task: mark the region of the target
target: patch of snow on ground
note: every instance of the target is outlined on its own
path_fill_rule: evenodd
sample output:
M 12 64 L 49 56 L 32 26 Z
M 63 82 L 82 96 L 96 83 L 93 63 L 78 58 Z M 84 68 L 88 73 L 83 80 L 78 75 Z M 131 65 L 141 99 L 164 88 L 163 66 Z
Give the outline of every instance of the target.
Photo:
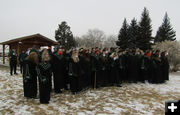
M 5 70 L 0 70 L 0 114 L 7 115 L 11 114 L 22 115 L 31 115 L 37 114 L 37 115 L 41 114 L 45 115 L 60 114 L 69 114 L 86 115 L 99 114 L 97 115 L 106 114 L 133 114 L 137 115 L 142 114 L 146 115 L 157 114 L 164 114 L 165 100 L 180 100 L 180 71 L 176 74 L 170 74 L 170 80 L 165 83 L 161 84 L 137 83 L 125 83 L 121 85 L 124 87 L 107 87 L 96 89 L 89 89 L 80 93 L 76 95 L 71 95 L 70 91 L 66 91 L 61 94 L 55 94 L 53 91 L 51 95 L 51 100 L 48 105 L 44 105 L 39 103 L 39 99 L 28 99 L 23 96 L 23 92 L 22 75 L 20 74 L 12 76 L 9 75 L 9 69 Z

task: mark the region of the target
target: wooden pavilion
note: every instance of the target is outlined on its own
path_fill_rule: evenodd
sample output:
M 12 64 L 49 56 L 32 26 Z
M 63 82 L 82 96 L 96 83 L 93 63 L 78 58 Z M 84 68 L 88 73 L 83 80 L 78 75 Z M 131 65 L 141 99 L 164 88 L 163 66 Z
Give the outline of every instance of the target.
M 38 49 L 43 46 L 47 46 L 51 48 L 53 46 L 58 45 L 58 43 L 38 33 L 39 34 L 29 35 L 31 36 L 26 36 L 14 39 L 0 43 L 2 46 L 3 44 L 3 64 L 5 64 L 5 45 L 9 45 L 9 50 L 12 49 L 16 49 L 16 50 L 18 57 L 21 51 L 26 51 L 30 48 L 31 48 L 35 45 L 37 49 Z

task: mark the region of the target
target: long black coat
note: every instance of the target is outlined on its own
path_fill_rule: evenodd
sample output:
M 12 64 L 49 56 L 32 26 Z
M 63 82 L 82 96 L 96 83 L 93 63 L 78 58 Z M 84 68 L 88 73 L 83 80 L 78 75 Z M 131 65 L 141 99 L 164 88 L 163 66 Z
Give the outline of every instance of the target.
M 90 71 L 91 75 L 90 80 L 90 86 L 94 87 L 95 86 L 95 82 L 98 80 L 96 80 L 97 76 L 96 78 L 97 74 L 97 71 L 99 71 L 98 68 L 99 70 L 98 66 L 99 68 L 99 63 L 98 59 L 99 61 L 99 56 L 92 54 L 90 54 Z
M 23 71 L 23 81 L 24 95 L 25 97 L 34 98 L 37 96 L 37 75 L 36 68 L 36 64 L 35 64 L 29 60 L 27 59 L 24 60 Z
M 162 75 L 162 71 L 161 66 L 162 68 L 161 62 L 159 58 L 154 58 L 153 61 L 153 69 L 152 67 L 153 70 L 152 83 L 163 83 L 164 81 Z
M 109 63 L 108 59 L 109 58 L 105 56 L 105 57 L 101 55 L 98 61 L 99 61 L 98 64 L 99 64 L 97 74 L 97 81 L 96 79 L 97 83 L 97 86 L 107 86 L 109 83 L 108 79 L 109 81 L 109 73 L 110 67 L 108 61 Z
M 126 78 L 127 76 L 127 81 L 130 82 L 137 82 L 138 76 L 138 65 L 137 56 L 130 54 L 127 56 L 127 62 L 126 60 L 127 64 L 126 62 L 127 66 L 127 70 L 126 73 L 127 71 L 127 75 Z
M 139 65 L 141 65 L 139 67 L 140 71 L 139 72 L 139 80 L 140 82 L 144 82 L 146 80 L 150 81 L 150 76 L 151 78 L 150 73 L 151 72 L 149 72 L 151 68 L 150 67 L 150 63 L 151 63 L 149 58 L 145 55 L 140 57 L 142 58 L 140 59 L 141 61 Z
M 52 74 L 52 70 L 50 62 L 43 62 L 42 64 L 42 62 L 38 64 L 37 68 L 37 72 L 39 79 L 39 87 L 40 99 L 40 103 L 49 103 L 50 98 L 50 94 L 51 86 L 50 82 Z
M 124 55 L 120 55 L 118 59 L 118 73 L 119 73 L 117 78 L 116 79 L 118 84 L 124 81 L 126 81 L 126 69 L 127 69 L 126 65 L 125 56 Z
M 54 88 L 55 92 L 58 93 L 61 91 L 59 90 L 64 88 L 66 83 L 65 80 L 66 82 L 65 76 L 66 78 L 66 70 L 65 63 L 66 61 L 63 55 L 54 54 L 53 57 L 53 61 L 52 66 L 53 70 L 53 74 Z
M 82 87 L 81 87 L 80 83 L 81 83 L 80 79 L 81 81 L 81 76 L 85 74 L 84 73 L 82 69 L 82 66 L 79 60 L 79 62 L 73 62 L 75 61 L 71 58 L 70 57 L 69 64 L 69 68 L 68 66 L 69 69 L 68 74 L 70 78 L 70 89 L 72 93 L 76 93 L 80 91 Z
M 162 69 L 162 72 L 163 80 L 169 80 L 169 63 L 167 58 L 165 57 L 166 58 L 161 58 L 162 67 L 161 65 Z
M 83 72 L 84 70 L 84 75 L 82 75 L 81 79 L 81 83 L 79 84 L 82 84 L 82 89 L 89 87 L 90 87 L 91 79 L 91 70 L 90 55 L 89 54 L 85 54 L 85 56 L 81 58 L 84 58 L 81 60 L 83 60 L 81 64 L 82 66 Z
M 108 75 L 110 85 L 117 84 L 119 84 L 119 78 L 118 80 L 119 76 L 118 65 L 118 61 L 120 60 L 116 59 L 114 60 L 113 58 L 109 58 L 110 74 L 109 77 Z

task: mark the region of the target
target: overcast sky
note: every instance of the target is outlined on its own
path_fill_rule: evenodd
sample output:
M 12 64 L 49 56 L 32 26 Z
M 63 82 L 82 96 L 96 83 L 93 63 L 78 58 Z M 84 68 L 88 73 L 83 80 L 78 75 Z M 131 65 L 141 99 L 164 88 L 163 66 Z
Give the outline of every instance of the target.
M 58 26 L 62 21 L 66 21 L 71 28 L 74 36 L 80 36 L 86 33 L 88 29 L 92 29 L 97 28 L 105 32 L 106 35 L 112 34 L 117 35 L 122 25 L 124 18 L 127 18 L 128 24 L 134 16 L 139 22 L 144 6 L 149 10 L 149 11 L 152 22 L 153 32 L 153 36 L 154 36 L 158 28 L 162 23 L 165 12 L 167 12 L 169 17 L 170 17 L 170 21 L 175 31 L 176 31 L 177 39 L 180 40 L 180 17 L 179 13 L 180 9 L 180 0 L 0 0 L 0 42 L 11 39 L 15 38 L 29 35 L 39 33 L 48 37 L 55 40 L 54 33 Z

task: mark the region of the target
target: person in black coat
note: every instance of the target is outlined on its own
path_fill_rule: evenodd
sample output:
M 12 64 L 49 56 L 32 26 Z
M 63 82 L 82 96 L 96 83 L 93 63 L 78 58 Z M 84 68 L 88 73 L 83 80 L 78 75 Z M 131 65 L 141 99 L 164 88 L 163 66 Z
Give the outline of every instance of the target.
M 167 56 L 167 52 L 165 51 L 161 53 L 161 57 L 162 67 L 162 72 L 163 80 L 169 80 L 169 64 L 166 54 Z
M 96 88 L 97 84 L 97 74 L 99 70 L 99 51 L 97 50 L 96 52 L 93 48 L 90 54 L 90 61 L 91 71 L 90 69 L 91 74 L 90 85 L 92 88 Z
M 9 60 L 10 64 L 9 62 L 10 66 L 10 75 L 13 75 L 13 70 L 15 75 L 16 73 L 17 75 L 16 71 L 17 65 L 17 55 L 15 49 L 11 49 L 13 50 L 10 50 L 8 57 L 9 55 Z
M 109 71 L 110 69 L 108 57 L 106 53 L 106 50 L 102 50 L 104 51 L 100 54 L 98 62 L 99 64 L 98 70 L 100 71 L 97 71 L 97 87 L 104 87 L 109 85 L 109 80 L 108 82 L 109 78 Z
M 53 62 L 52 66 L 53 70 L 53 74 L 54 88 L 55 93 L 62 93 L 62 90 L 65 86 L 66 69 L 65 65 L 66 61 L 63 54 L 63 49 L 61 48 L 59 48 L 57 52 L 53 55 Z
M 119 67 L 119 58 L 117 53 L 115 52 L 111 54 L 109 60 L 110 58 L 110 63 L 109 61 L 110 67 L 110 74 L 109 79 L 110 77 L 109 82 L 110 80 L 110 85 L 114 85 L 115 83 L 115 85 L 120 87 L 121 85 L 121 81 L 123 80 L 120 80 Z
M 90 87 L 91 75 L 91 67 L 90 63 L 91 65 L 90 60 L 90 55 L 88 50 L 83 50 L 82 52 L 82 56 L 80 58 L 80 62 L 82 66 L 83 72 L 84 70 L 84 75 L 82 75 L 82 77 L 80 81 L 82 82 L 80 83 L 83 90 L 89 88 Z
M 140 77 L 139 81 L 142 82 L 149 81 L 149 71 L 150 67 L 149 69 L 150 64 L 149 63 L 149 58 L 145 55 L 147 54 L 142 54 L 141 58 L 140 69 L 139 79 Z
M 50 100 L 50 94 L 51 86 L 50 82 L 52 74 L 52 69 L 50 61 L 50 56 L 47 49 L 44 49 L 42 53 L 42 56 L 41 61 L 37 66 L 37 68 L 36 68 L 39 79 L 39 87 L 40 103 L 43 104 L 48 104 Z
M 117 86 L 121 87 L 121 83 L 125 81 L 126 80 L 125 76 L 126 78 L 126 68 L 125 57 L 123 53 L 123 50 L 120 50 L 119 52 L 118 63 L 117 61 L 118 65 L 118 73 L 119 73 L 116 79 L 117 83 Z
M 28 55 L 24 52 L 26 51 L 22 51 L 19 56 L 20 67 L 20 71 L 22 74 L 23 70 L 23 67 L 24 61 L 27 56 Z
M 135 58 L 134 54 L 133 54 L 131 49 L 130 49 L 126 52 L 125 56 L 126 54 L 126 63 L 127 67 L 126 71 L 127 75 L 126 78 L 127 76 L 126 80 L 127 78 L 127 82 L 131 82 L 129 83 L 134 82 L 135 77 L 138 75 L 135 74 L 137 67 L 137 62 Z
M 162 68 L 161 70 L 162 65 L 161 60 L 159 56 L 160 54 L 159 55 L 160 51 L 158 49 L 153 55 L 152 61 L 153 65 L 153 69 L 152 67 L 153 71 L 153 74 L 152 83 L 163 83 L 164 81 L 162 77 Z
M 37 96 L 37 77 L 36 66 L 38 63 L 38 57 L 37 53 L 33 52 L 31 53 L 30 53 L 28 57 L 24 60 L 23 69 L 23 82 L 24 96 L 30 98 L 36 98 Z
M 86 88 L 87 84 L 87 82 L 88 82 L 86 78 L 87 78 L 85 71 L 87 67 L 85 57 L 85 49 L 81 48 L 80 47 L 78 55 L 79 59 L 79 63 L 81 66 L 81 71 L 83 72 L 81 76 L 79 78 L 79 90 L 84 90 Z
M 131 59 L 130 57 L 130 63 L 128 63 L 132 65 L 130 66 L 128 66 L 130 70 L 129 72 L 131 73 L 129 74 L 130 76 L 129 75 L 130 81 L 131 82 L 136 83 L 138 80 L 139 75 L 138 71 L 139 73 L 139 68 L 138 57 L 139 56 L 135 55 L 135 50 L 132 50 L 131 57 L 130 55 Z
M 131 58 L 130 60 L 130 56 L 129 49 L 126 49 L 123 54 L 125 66 L 125 76 L 123 81 L 125 82 L 129 82 L 130 80 L 128 71 L 129 72 L 130 71 L 130 67 L 128 67 L 132 65 L 130 63 L 129 65 Z
M 69 69 L 68 74 L 70 78 L 70 89 L 72 93 L 72 94 L 76 94 L 80 91 L 80 87 L 81 88 L 79 83 L 81 82 L 79 81 L 81 77 L 84 73 L 82 69 L 82 65 L 80 63 L 80 59 L 78 55 L 79 55 L 77 50 L 74 50 L 72 53 L 72 55 L 69 61 L 69 67 L 68 67 Z
M 64 86 L 65 84 L 64 88 L 65 90 L 69 90 L 69 87 L 68 87 L 70 83 L 70 81 L 68 73 L 69 59 L 70 61 L 71 56 L 70 51 L 71 53 L 71 49 L 69 50 L 65 50 L 63 54 L 65 55 L 63 55 L 65 59 L 65 64 L 64 62 L 65 66 L 64 64 L 65 68 L 65 83 Z

